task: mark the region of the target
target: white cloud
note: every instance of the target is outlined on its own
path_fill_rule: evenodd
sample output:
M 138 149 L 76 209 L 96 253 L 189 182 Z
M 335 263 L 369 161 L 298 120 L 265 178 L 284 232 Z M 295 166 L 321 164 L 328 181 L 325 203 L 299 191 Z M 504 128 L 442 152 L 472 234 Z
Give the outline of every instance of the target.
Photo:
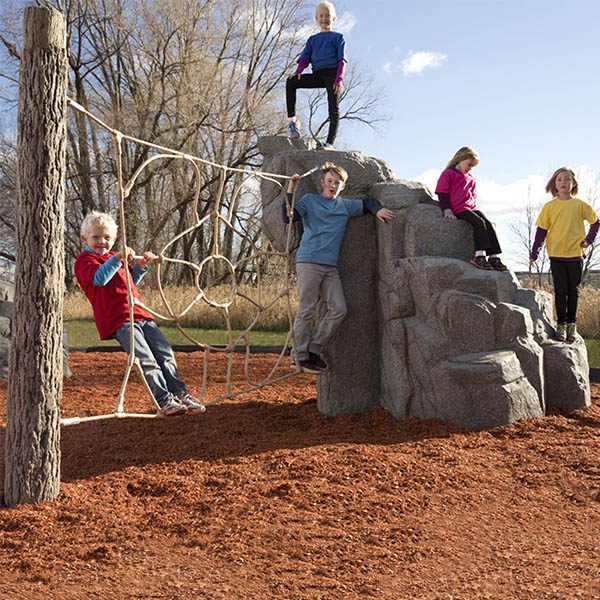
M 406 75 L 421 74 L 425 69 L 432 68 L 436 68 L 441 66 L 447 61 L 447 55 L 441 53 L 425 51 L 420 51 L 416 52 L 410 52 L 408 56 L 402 61 L 401 66 L 402 72 Z
M 334 24 L 333 29 L 343 34 L 349 33 L 355 26 L 358 22 L 357 17 L 353 14 L 346 11 L 337 19 Z
M 391 61 L 386 61 L 382 67 L 383 71 L 388 74 L 392 72 L 392 67 L 393 65 Z

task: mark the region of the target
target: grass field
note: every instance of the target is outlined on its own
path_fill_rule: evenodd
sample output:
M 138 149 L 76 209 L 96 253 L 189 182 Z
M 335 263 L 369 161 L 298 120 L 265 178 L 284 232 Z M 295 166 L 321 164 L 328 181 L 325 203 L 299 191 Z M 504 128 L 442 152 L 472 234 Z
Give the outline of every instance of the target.
M 100 341 L 93 320 L 65 320 L 65 326 L 68 332 L 70 347 L 118 346 L 117 340 Z M 250 344 L 254 346 L 282 346 L 285 342 L 287 332 L 263 331 L 252 331 L 250 335 Z M 203 329 L 186 327 L 186 331 L 196 340 L 209 344 L 226 344 L 226 331 L 219 329 Z M 594 368 L 600 368 L 600 339 L 594 338 L 585 338 L 588 353 L 589 365 Z M 172 345 L 191 345 L 190 341 L 175 327 L 161 324 L 161 328 Z M 233 331 L 234 335 L 238 335 L 239 331 Z
M 590 368 L 600 368 L 600 339 L 594 338 L 586 338 L 585 341 L 588 353 L 588 359 Z
M 89 303 L 80 291 L 66 293 L 64 311 L 65 325 L 69 333 L 69 347 L 113 346 L 119 344 L 113 340 L 100 342 L 93 320 Z M 269 310 L 264 311 L 257 325 L 260 330 L 253 330 L 250 336 L 250 344 L 256 346 L 280 346 L 284 344 L 288 327 L 287 303 L 285 298 L 277 299 L 283 288 L 275 286 L 267 289 L 260 299 L 262 304 L 272 306 Z M 586 342 L 590 367 L 600 368 L 600 289 L 585 286 L 581 288 L 578 313 L 578 330 Z M 193 338 L 206 344 L 225 344 L 227 340 L 222 317 L 220 313 L 205 303 L 198 303 L 182 320 L 182 324 Z M 256 310 L 253 305 L 239 297 L 229 310 L 232 327 L 235 327 L 234 335 L 254 320 Z M 181 311 L 198 290 L 194 288 L 184 287 L 172 287 L 167 290 L 175 311 Z M 192 343 L 175 327 L 160 324 L 169 342 L 174 345 L 188 345 Z M 150 305 L 161 306 L 161 300 L 156 290 L 144 290 L 144 296 Z M 230 290 L 228 286 L 221 286 L 211 291 L 211 296 L 221 300 L 225 299 Z M 292 288 L 290 297 L 291 311 L 295 315 L 296 307 L 295 288 Z M 243 288 L 242 291 L 250 297 L 254 297 L 257 291 L 252 288 Z M 545 291 L 552 291 L 549 286 Z
M 68 333 L 69 347 L 118 346 L 118 342 L 114 340 L 100 341 L 97 332 L 94 321 L 81 319 L 65 321 L 65 327 Z M 186 332 L 195 339 L 203 343 L 215 345 L 227 343 L 227 332 L 223 329 L 202 329 L 190 327 L 186 327 Z M 282 346 L 286 339 L 286 332 L 264 331 L 252 331 L 249 336 L 250 344 L 256 346 Z M 172 345 L 189 345 L 193 344 L 176 327 L 168 325 L 160 325 L 162 331 Z M 239 331 L 232 331 L 236 337 Z

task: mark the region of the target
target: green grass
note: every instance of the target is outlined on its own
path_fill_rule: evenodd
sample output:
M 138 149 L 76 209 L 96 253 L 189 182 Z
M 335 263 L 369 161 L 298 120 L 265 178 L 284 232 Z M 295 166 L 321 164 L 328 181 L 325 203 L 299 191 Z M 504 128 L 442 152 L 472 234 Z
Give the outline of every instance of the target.
M 585 341 L 588 353 L 588 359 L 590 368 L 600 368 L 600 339 L 596 338 L 585 338 L 584 341 Z
M 117 340 L 100 341 L 97 332 L 94 322 L 90 320 L 70 320 L 65 322 L 65 327 L 69 333 L 69 347 L 118 346 Z M 250 335 L 250 344 L 256 346 L 282 346 L 285 342 L 287 332 L 257 331 L 252 331 Z M 216 329 L 206 330 L 195 328 L 186 328 L 187 332 L 193 337 L 201 342 L 216 345 L 226 343 L 226 331 Z M 588 354 L 589 366 L 593 368 L 600 368 L 600 338 L 585 338 Z M 191 345 L 190 341 L 186 339 L 176 327 L 169 325 L 160 325 L 170 343 L 174 345 Z M 234 336 L 239 332 L 235 331 Z
M 114 346 L 118 346 L 118 341 L 112 340 L 100 341 L 94 321 L 90 320 L 70 320 L 63 323 L 68 332 L 69 347 Z M 249 335 L 250 344 L 254 346 L 282 346 L 285 342 L 287 332 L 259 331 L 252 331 Z M 215 329 L 209 330 L 187 327 L 185 329 L 191 337 L 203 343 L 214 345 L 224 344 L 227 342 L 225 330 Z M 191 345 L 192 343 L 174 326 L 161 324 L 160 328 L 172 345 Z M 234 330 L 232 335 L 236 336 L 239 332 Z

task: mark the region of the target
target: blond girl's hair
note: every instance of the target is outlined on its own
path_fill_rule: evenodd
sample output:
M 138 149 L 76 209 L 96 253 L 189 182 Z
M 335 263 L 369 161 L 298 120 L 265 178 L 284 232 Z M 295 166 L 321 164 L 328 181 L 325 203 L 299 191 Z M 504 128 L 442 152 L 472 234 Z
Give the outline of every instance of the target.
M 80 231 L 80 235 L 86 239 L 93 227 L 106 227 L 110 232 L 112 237 L 116 239 L 118 228 L 116 222 L 110 214 L 96 211 L 88 213 L 81 224 Z
M 317 4 L 315 10 L 315 18 L 317 18 L 318 14 L 320 8 L 327 8 L 329 11 L 330 15 L 332 19 L 336 19 L 336 11 L 334 6 L 332 2 L 326 1 L 322 1 Z
M 348 178 L 348 172 L 342 167 L 335 164 L 331 162 L 326 162 L 322 165 L 321 169 L 321 179 L 323 179 L 328 172 L 332 172 L 336 174 L 345 184 Z
M 567 172 L 571 174 L 573 180 L 573 184 L 571 192 L 575 196 L 578 192 L 578 184 L 575 173 L 571 168 L 567 167 L 561 167 L 555 171 L 551 177 L 546 185 L 545 189 L 547 193 L 551 193 L 554 197 L 558 195 L 558 191 L 556 187 L 556 180 L 559 174 L 563 172 Z
M 479 163 L 479 158 L 476 152 L 472 148 L 468 147 L 461 147 L 455 154 L 449 162 L 446 168 L 453 168 L 459 163 L 463 160 L 468 159 L 473 159 L 474 163 L 473 167 Z

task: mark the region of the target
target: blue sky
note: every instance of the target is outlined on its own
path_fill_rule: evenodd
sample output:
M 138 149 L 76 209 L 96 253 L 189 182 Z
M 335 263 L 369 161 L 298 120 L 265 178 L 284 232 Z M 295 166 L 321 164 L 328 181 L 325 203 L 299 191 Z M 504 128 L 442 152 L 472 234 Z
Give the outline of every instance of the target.
M 535 201 L 545 201 L 544 183 L 557 166 L 572 165 L 581 175 L 583 192 L 590 196 L 600 168 L 600 78 L 598 74 L 600 51 L 600 2 L 593 0 L 338 0 L 335 4 L 338 15 L 337 28 L 345 33 L 348 61 L 358 61 L 389 94 L 384 110 L 392 119 L 376 134 L 363 127 L 340 127 L 340 147 L 358 149 L 389 162 L 399 178 L 416 179 L 433 186 L 440 170 L 459 146 L 470 145 L 480 154 L 480 164 L 473 172 L 479 183 L 480 207 L 497 222 L 506 250 L 512 245 L 506 223 L 517 218 L 520 208 L 527 200 L 527 189 Z M 514 265 L 517 258 L 505 257 Z
M 478 182 L 480 208 L 497 223 L 507 262 L 514 268 L 526 257 L 517 249 L 508 225 L 518 219 L 526 202 L 540 203 L 548 199 L 543 190 L 545 182 L 557 166 L 570 165 L 580 174 L 580 197 L 600 207 L 600 120 L 600 79 L 598 73 L 600 54 L 600 0 L 337 0 L 337 29 L 345 33 L 349 63 L 359 63 L 388 94 L 381 108 L 391 119 L 375 133 L 364 126 L 341 125 L 337 148 L 355 149 L 387 161 L 399 178 L 419 180 L 433 189 L 440 171 L 458 147 L 469 144 L 479 152 L 480 163 L 473 172 Z M 25 0 L 0 0 L 3 11 L 25 4 Z M 301 117 L 303 94 L 299 95 L 298 109 Z

